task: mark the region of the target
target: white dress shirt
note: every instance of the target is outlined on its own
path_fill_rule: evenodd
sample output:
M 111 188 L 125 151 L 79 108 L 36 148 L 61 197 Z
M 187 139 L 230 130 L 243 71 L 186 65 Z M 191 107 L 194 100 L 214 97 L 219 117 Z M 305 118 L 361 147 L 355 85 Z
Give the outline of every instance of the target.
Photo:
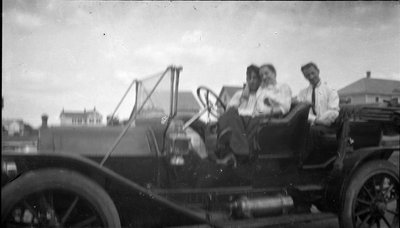
M 314 123 L 317 118 L 328 125 L 332 124 L 339 115 L 339 97 L 337 91 L 328 87 L 325 83 L 319 82 L 315 89 L 315 108 L 316 116 L 313 113 L 311 108 L 308 119 L 310 123 Z M 298 101 L 312 103 L 312 96 L 313 86 L 309 85 L 306 89 L 301 90 L 297 98 Z
M 275 85 L 270 85 L 266 87 L 259 87 L 256 93 L 250 93 L 247 100 L 242 97 L 243 90 L 236 92 L 230 101 L 227 107 L 237 107 L 239 115 L 244 116 L 257 116 L 261 115 L 270 114 L 272 108 L 281 110 L 284 115 L 290 110 L 291 102 L 291 90 L 289 86 L 285 84 L 277 84 Z M 268 99 L 267 103 L 263 102 Z
M 258 101 L 255 108 L 254 115 L 263 115 L 271 113 L 271 109 L 277 110 L 277 109 L 281 110 L 282 114 L 287 114 L 290 110 L 292 93 L 290 87 L 286 84 L 276 84 L 274 85 L 269 85 L 265 87 L 260 87 L 257 92 L 258 96 L 257 95 Z M 267 99 L 267 102 L 264 101 Z
M 243 90 L 239 90 L 241 91 L 238 91 L 234 94 L 229 103 L 227 108 L 234 107 L 238 109 L 238 112 L 240 116 L 252 116 L 257 102 L 257 93 L 250 93 L 248 98 L 247 100 L 243 98 L 242 97 Z

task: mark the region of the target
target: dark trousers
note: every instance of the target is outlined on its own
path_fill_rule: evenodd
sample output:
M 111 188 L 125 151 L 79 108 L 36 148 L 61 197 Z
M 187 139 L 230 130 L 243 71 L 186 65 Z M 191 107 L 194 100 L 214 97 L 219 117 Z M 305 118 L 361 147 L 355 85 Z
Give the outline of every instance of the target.
M 218 126 L 220 131 L 229 127 L 232 131 L 232 135 L 231 139 L 229 143 L 231 149 L 235 155 L 250 155 L 254 148 L 254 141 L 257 130 L 257 127 L 259 123 L 260 118 L 253 118 L 249 116 L 240 116 L 236 108 L 230 108 L 219 118 L 218 122 Z
M 330 134 L 334 134 L 336 137 L 337 128 L 333 126 L 331 127 L 324 126 L 320 125 L 315 125 L 310 127 L 309 135 L 308 139 L 306 152 L 304 156 L 303 155 L 303 160 L 307 160 L 308 158 L 312 158 L 309 156 L 317 156 L 322 153 L 323 153 L 326 148 L 325 149 L 323 144 L 327 142 L 323 141 L 324 135 Z

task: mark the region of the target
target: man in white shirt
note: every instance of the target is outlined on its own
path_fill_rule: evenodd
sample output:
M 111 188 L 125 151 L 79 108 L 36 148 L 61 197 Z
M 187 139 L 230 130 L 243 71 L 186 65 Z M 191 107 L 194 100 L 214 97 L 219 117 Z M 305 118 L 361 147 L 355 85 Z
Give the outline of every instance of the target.
M 266 116 L 280 116 L 285 114 L 290 110 L 291 102 L 291 90 L 286 84 L 278 85 L 276 82 L 276 70 L 272 64 L 265 64 L 260 68 L 252 65 L 247 68 L 247 82 L 244 89 L 235 93 L 228 105 L 227 110 L 220 118 L 218 122 L 220 129 L 231 128 L 232 135 L 229 144 L 236 156 L 244 155 L 248 156 L 254 148 L 254 139 L 259 121 Z
M 262 82 L 257 92 L 258 101 L 255 108 L 254 113 L 255 116 L 262 116 L 269 115 L 276 116 L 283 115 L 287 114 L 290 110 L 292 93 L 290 87 L 286 84 L 278 84 L 276 80 L 276 72 L 275 67 L 271 64 L 265 64 L 260 67 L 260 75 L 262 79 Z
M 319 76 L 319 70 L 316 64 L 311 62 L 301 67 L 304 77 L 309 81 L 310 85 L 306 89 L 301 90 L 297 98 L 298 102 L 309 102 L 312 106 L 310 110 L 309 117 L 309 122 L 313 125 L 320 125 L 329 126 L 335 121 L 339 114 L 339 97 L 337 91 L 330 88 L 325 84 L 327 83 L 322 83 Z
M 233 107 L 238 108 L 239 115 L 244 116 L 249 116 L 254 117 L 261 116 L 274 115 L 272 116 L 284 115 L 290 110 L 292 93 L 290 87 L 286 84 L 278 84 L 276 81 L 276 70 L 272 64 L 263 64 L 259 69 L 259 75 L 261 79 L 261 83 L 258 89 L 254 92 L 254 86 L 251 93 L 249 93 L 249 86 L 246 85 L 244 89 L 235 93 L 228 105 L 228 108 Z M 243 97 L 247 97 L 244 100 Z
M 248 122 L 250 122 L 253 116 L 254 111 L 257 101 L 257 91 L 261 83 L 261 78 L 259 74 L 259 69 L 256 65 L 251 65 L 247 67 L 246 74 L 246 84 L 244 89 L 235 93 L 227 106 L 226 112 L 218 119 L 218 123 L 219 133 L 220 134 L 228 129 L 231 134 L 228 141 L 230 149 L 232 150 L 235 155 L 244 155 L 248 156 L 250 154 L 250 150 L 247 132 L 248 127 Z
M 320 137 L 327 133 L 336 133 L 336 129 L 333 128 L 333 124 L 339 115 L 339 97 L 337 92 L 326 85 L 326 83 L 322 83 L 319 74 L 319 70 L 316 64 L 312 62 L 302 65 L 301 70 L 305 78 L 309 81 L 310 85 L 306 88 L 300 91 L 299 95 L 297 97 L 297 101 L 302 102 L 307 102 L 311 104 L 310 112 L 308 118 L 311 125 L 307 153 L 321 152 Z M 309 154 L 305 154 L 304 157 L 306 160 Z
M 252 116 L 257 102 L 257 92 L 261 83 L 261 79 L 259 73 L 258 74 L 259 69 L 256 65 L 251 65 L 247 68 L 246 75 L 246 83 L 243 90 L 237 91 L 233 96 L 227 106 L 227 110 L 231 108 L 236 108 L 240 116 Z

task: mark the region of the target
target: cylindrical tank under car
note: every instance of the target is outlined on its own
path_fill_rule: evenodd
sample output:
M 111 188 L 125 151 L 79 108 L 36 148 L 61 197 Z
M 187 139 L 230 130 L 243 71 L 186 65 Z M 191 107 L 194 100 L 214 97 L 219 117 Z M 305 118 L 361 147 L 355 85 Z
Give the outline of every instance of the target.
M 238 217 L 254 217 L 266 215 L 270 215 L 283 214 L 288 213 L 288 211 L 294 207 L 294 203 L 292 197 L 286 195 L 278 194 L 278 195 L 258 197 L 256 198 L 249 198 L 245 196 L 237 200 L 230 204 L 230 208 L 233 216 Z

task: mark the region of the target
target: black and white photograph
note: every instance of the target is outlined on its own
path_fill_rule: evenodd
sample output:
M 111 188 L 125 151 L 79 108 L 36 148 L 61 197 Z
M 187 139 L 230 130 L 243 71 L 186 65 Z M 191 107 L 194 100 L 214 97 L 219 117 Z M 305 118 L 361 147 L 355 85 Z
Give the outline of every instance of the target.
M 134 228 L 138 227 L 235 228 L 249 227 L 286 228 L 399 228 L 400 78 L 400 3 L 396 1 L 127 1 L 102 0 L 2 0 L 2 65 L 1 228 L 67 228 L 71 227 Z

